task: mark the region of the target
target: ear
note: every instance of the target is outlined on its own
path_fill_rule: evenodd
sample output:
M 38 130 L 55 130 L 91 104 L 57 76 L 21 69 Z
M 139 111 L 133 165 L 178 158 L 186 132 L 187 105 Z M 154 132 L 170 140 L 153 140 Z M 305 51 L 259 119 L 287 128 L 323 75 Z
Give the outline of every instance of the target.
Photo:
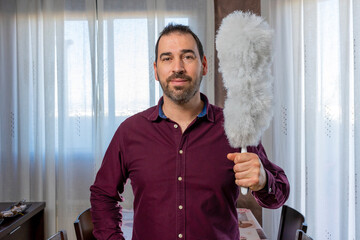
M 204 54 L 202 62 L 202 75 L 205 76 L 207 74 L 208 68 L 206 56 Z
M 153 65 L 155 77 L 156 80 L 159 81 L 157 71 L 157 65 L 155 61 L 153 64 Z

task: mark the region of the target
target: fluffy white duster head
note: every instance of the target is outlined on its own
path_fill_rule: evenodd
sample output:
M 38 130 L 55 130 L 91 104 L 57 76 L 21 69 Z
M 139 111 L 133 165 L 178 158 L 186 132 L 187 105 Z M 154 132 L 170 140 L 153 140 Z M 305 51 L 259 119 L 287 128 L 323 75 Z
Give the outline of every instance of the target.
M 219 61 L 219 70 L 222 74 L 225 88 L 227 89 L 227 97 L 225 101 L 224 112 L 224 129 L 231 146 L 235 148 L 258 145 L 262 134 L 268 128 L 273 114 L 272 77 L 271 73 L 272 53 L 272 43 L 273 31 L 265 21 L 260 17 L 248 12 L 235 11 L 223 19 L 222 23 L 216 35 L 216 45 Z

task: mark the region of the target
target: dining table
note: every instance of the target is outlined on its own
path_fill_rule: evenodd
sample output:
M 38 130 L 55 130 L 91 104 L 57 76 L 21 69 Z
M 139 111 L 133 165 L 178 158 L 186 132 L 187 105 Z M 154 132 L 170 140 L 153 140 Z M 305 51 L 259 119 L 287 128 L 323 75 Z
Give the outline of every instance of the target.
M 237 208 L 238 220 L 239 231 L 240 233 L 239 240 L 264 240 L 268 239 L 266 235 L 261 226 L 253 214 L 250 209 L 244 208 Z M 131 239 L 132 237 L 133 219 L 134 213 L 132 209 L 122 209 L 122 229 L 125 239 Z
M 268 239 L 264 231 L 250 209 L 244 208 L 237 208 L 238 218 L 238 223 L 240 232 L 240 236 L 239 239 L 242 240 L 261 240 Z

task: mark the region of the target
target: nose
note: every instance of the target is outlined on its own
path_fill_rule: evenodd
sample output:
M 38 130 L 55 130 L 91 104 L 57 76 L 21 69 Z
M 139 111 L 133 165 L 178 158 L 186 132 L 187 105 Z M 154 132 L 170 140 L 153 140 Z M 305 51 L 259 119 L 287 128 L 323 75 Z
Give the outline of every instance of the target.
M 185 72 L 184 63 L 182 59 L 178 58 L 175 61 L 174 59 L 173 72 L 176 73 L 174 72 L 179 73 L 183 73 Z

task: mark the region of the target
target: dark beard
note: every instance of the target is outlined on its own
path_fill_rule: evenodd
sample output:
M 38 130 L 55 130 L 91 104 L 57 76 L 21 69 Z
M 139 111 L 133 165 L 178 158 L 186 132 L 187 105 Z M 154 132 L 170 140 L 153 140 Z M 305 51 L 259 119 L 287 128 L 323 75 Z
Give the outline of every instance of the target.
M 199 79 L 199 81 L 194 83 L 193 81 L 194 81 L 191 77 L 184 74 L 179 73 L 175 73 L 166 79 L 166 83 L 164 84 L 160 81 L 159 81 L 163 91 L 165 95 L 169 98 L 174 102 L 180 105 L 186 104 L 186 103 L 190 101 L 193 96 L 199 91 L 201 82 L 202 81 L 202 77 L 200 74 Z M 192 83 L 189 87 L 177 86 L 174 87 L 174 91 L 169 88 L 169 83 L 172 79 L 176 79 L 174 78 L 179 78 L 184 79 Z M 159 77 L 158 75 L 158 79 L 160 79 Z

